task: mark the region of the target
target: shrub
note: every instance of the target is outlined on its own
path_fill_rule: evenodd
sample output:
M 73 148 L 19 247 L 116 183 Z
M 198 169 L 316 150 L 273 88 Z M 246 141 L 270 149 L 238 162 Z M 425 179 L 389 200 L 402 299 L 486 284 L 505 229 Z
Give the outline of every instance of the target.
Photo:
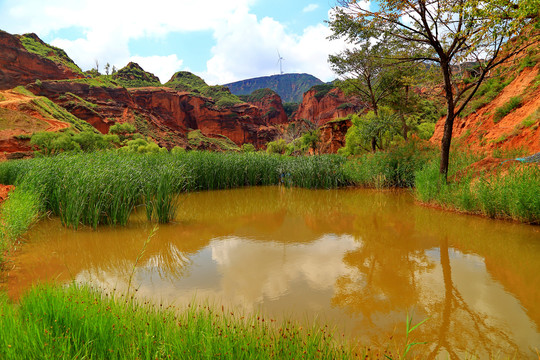
M 287 150 L 287 144 L 284 139 L 277 139 L 279 140 L 272 141 L 268 143 L 267 144 L 267 153 L 270 154 L 284 154 Z

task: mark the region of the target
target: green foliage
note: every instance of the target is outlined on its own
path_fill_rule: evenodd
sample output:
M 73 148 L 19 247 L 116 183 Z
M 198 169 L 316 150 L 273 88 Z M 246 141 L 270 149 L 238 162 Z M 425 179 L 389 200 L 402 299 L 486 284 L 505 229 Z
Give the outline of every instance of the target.
M 58 64 L 60 64 L 69 68 L 74 72 L 83 74 L 81 70 L 65 52 L 65 51 L 59 48 L 50 45 L 45 43 L 34 34 L 25 34 L 21 36 L 20 35 L 19 39 L 26 50 L 32 53 L 39 55 L 52 61 Z
M 538 55 L 532 54 L 533 53 L 529 53 L 520 61 L 519 70 L 520 72 L 526 68 L 531 68 L 535 66 L 538 62 Z
M 352 126 L 348 130 L 346 136 L 346 144 L 344 148 L 340 149 L 340 154 L 348 156 L 361 154 L 361 153 L 372 150 L 372 141 L 375 141 L 378 147 L 382 149 L 390 145 L 395 136 L 399 134 L 400 124 L 396 116 L 392 110 L 386 107 L 380 107 L 378 117 L 372 110 L 363 116 L 351 115 Z
M 425 122 L 427 123 L 422 123 L 416 126 L 416 133 L 418 137 L 422 139 L 427 140 L 431 138 L 435 130 L 435 124 L 433 123 L 429 123 Z
M 42 155 L 48 156 L 58 154 L 62 152 L 75 152 L 82 151 L 89 152 L 113 148 L 115 145 L 119 145 L 121 143 L 117 135 L 111 135 L 105 136 L 101 134 L 86 130 L 80 133 L 75 133 L 71 131 L 59 132 L 38 132 L 33 134 L 30 141 L 30 144 L 37 147 Z
M 0 325 L 3 330 L 0 334 L 0 357 L 7 360 L 36 358 L 51 359 L 166 359 L 208 359 L 212 358 L 235 359 L 305 358 L 314 359 L 351 359 L 355 357 L 350 345 L 338 342 L 328 327 L 315 324 L 304 328 L 295 322 L 287 321 L 275 323 L 262 316 L 238 314 L 237 311 L 193 303 L 179 310 L 137 302 L 122 295 L 102 293 L 90 288 L 72 285 L 68 287 L 38 287 L 33 289 L 16 304 L 11 303 L 6 296 L 0 296 Z
M 293 113 L 297 111 L 300 105 L 299 103 L 297 103 L 287 102 L 283 104 L 283 107 L 287 116 L 290 118 L 293 114 Z
M 108 75 L 94 75 L 94 76 L 81 79 L 76 79 L 58 80 L 61 82 L 69 82 L 89 85 L 90 87 L 113 88 L 119 88 L 123 87 L 115 81 L 111 75 L 107 76 Z
M 21 237 L 38 218 L 41 205 L 40 199 L 37 193 L 21 188 L 17 188 L 10 192 L 7 200 L 0 205 L 0 255 L 14 242 Z
M 319 84 L 321 85 L 316 85 L 311 88 L 310 91 L 315 91 L 315 98 L 319 101 L 324 97 L 333 89 L 336 87 L 334 84 Z
M 136 132 L 136 128 L 133 124 L 129 123 L 125 122 L 127 123 L 117 123 L 109 128 L 109 134 L 116 135 L 119 137 L 120 141 L 124 141 L 127 139 L 132 139 L 132 135 Z
M 359 157 L 352 159 L 346 164 L 345 169 L 347 178 L 357 185 L 367 187 L 381 188 L 400 187 L 413 187 L 415 182 L 415 172 L 421 169 L 429 160 L 435 156 L 435 152 L 432 150 L 419 149 L 419 144 L 414 141 L 410 141 L 402 146 L 397 146 L 392 148 L 386 152 L 380 152 L 365 154 Z
M 130 62 L 123 68 L 117 71 L 112 77 L 116 83 L 128 88 L 153 86 L 158 87 L 162 85 L 159 78 L 152 74 L 143 70 L 137 63 Z
M 176 155 L 181 154 L 186 152 L 185 148 L 178 146 L 176 146 L 172 148 L 170 152 L 172 153 L 170 154 Z
M 260 101 L 266 97 L 275 95 L 277 94 L 276 92 L 272 90 L 267 88 L 262 88 L 264 89 L 258 89 L 254 91 L 249 95 L 243 95 L 239 96 L 243 101 L 251 103 L 259 102 Z
M 495 114 L 493 120 L 496 124 L 498 122 L 511 112 L 522 105 L 522 98 L 518 96 L 510 98 L 504 105 L 503 105 L 495 110 Z
M 253 144 L 249 143 L 245 143 L 240 147 L 240 151 L 246 153 L 255 152 L 256 150 L 255 146 Z
M 288 145 L 284 139 L 277 139 L 279 140 L 272 141 L 267 143 L 267 150 L 266 150 L 268 154 L 285 154 L 287 150 L 288 146 Z
M 126 146 L 121 147 L 118 151 L 129 153 L 142 153 L 140 154 L 165 152 L 168 151 L 164 148 L 159 147 L 156 143 L 140 138 L 136 139 L 127 141 Z
M 438 175 L 438 161 L 433 161 L 416 173 L 416 197 L 421 201 L 437 204 L 441 206 L 471 213 L 476 213 L 495 218 L 508 219 L 513 219 L 532 224 L 540 224 L 540 192 L 532 190 L 540 188 L 540 166 L 513 166 L 506 172 L 501 170 L 494 173 L 481 175 L 480 178 L 475 178 L 470 174 L 461 177 L 459 181 L 446 183 Z

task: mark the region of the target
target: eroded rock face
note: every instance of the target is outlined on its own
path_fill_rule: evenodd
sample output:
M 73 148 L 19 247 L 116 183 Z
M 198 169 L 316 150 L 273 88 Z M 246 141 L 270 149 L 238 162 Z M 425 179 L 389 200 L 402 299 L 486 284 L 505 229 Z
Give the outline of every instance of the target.
M 357 98 L 345 96 L 342 90 L 338 88 L 334 88 L 320 98 L 316 90 L 311 90 L 305 93 L 301 104 L 298 110 L 293 116 L 293 120 L 297 121 L 303 119 L 305 119 L 319 126 L 323 125 L 330 121 L 356 113 L 365 107 Z
M 268 130 L 267 121 L 261 114 L 261 108 L 245 103 L 222 109 L 218 108 L 211 99 L 185 92 L 181 92 L 168 88 L 149 87 L 129 89 L 91 86 L 83 83 L 50 81 L 45 81 L 40 86 L 32 84 L 27 88 L 37 95 L 47 97 L 63 106 L 74 115 L 88 122 L 103 133 L 107 133 L 110 127 L 117 122 L 127 122 L 134 123 L 138 130 L 154 138 L 161 146 L 171 147 L 184 144 L 186 132 L 199 129 L 204 135 L 209 136 L 220 134 L 226 136 L 238 145 L 245 143 L 251 143 L 258 147 L 263 147 L 274 132 Z M 71 99 L 66 93 L 75 94 L 90 104 L 85 104 Z
M 324 154 L 335 153 L 341 148 L 345 146 L 345 136 L 348 130 L 352 125 L 351 120 L 347 119 L 343 119 L 345 120 L 328 122 L 320 128 L 320 137 L 319 152 Z
M 69 79 L 82 77 L 82 75 L 75 72 L 66 66 L 27 51 L 17 37 L 6 32 L 0 30 L 0 90 L 10 89 L 20 85 L 25 85 L 34 82 L 38 79 L 43 80 L 52 80 Z M 41 41 L 36 35 L 36 41 Z
M 282 100 L 278 94 L 273 92 L 265 96 L 261 99 L 256 101 L 250 101 L 249 103 L 259 108 L 263 119 L 267 125 L 273 125 L 284 124 L 288 123 L 288 117 L 283 107 Z

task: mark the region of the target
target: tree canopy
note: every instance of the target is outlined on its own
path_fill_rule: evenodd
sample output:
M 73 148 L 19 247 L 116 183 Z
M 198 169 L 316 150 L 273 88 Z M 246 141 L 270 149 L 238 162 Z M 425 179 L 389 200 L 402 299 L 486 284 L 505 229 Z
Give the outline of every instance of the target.
M 338 0 L 334 16 L 330 23 L 334 38 L 345 37 L 353 44 L 378 43 L 384 39 L 384 45 L 395 51 L 384 58 L 395 64 L 418 62 L 422 63 L 426 69 L 438 69 L 447 106 L 447 114 L 441 146 L 441 160 L 440 171 L 445 177 L 448 169 L 450 147 L 454 120 L 461 112 L 474 95 L 482 82 L 490 75 L 492 70 L 532 44 L 538 43 L 538 24 L 540 0 L 380 0 L 373 4 L 373 11 L 364 1 L 352 0 Z M 478 67 L 475 76 L 465 81 L 461 65 L 467 62 L 472 62 Z

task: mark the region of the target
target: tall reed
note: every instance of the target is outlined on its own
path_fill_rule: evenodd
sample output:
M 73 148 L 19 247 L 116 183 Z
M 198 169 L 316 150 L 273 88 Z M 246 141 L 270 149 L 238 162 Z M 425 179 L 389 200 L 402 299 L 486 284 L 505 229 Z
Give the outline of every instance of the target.
M 46 209 L 59 216 L 64 224 L 76 228 L 82 223 L 96 228 L 99 224 L 125 225 L 135 206 L 144 204 L 148 219 L 164 223 L 173 219 L 177 208 L 177 196 L 183 191 L 211 190 L 250 186 L 283 184 L 311 188 L 333 188 L 349 184 L 343 169 L 345 158 L 333 155 L 306 157 L 291 157 L 254 153 L 230 153 L 196 152 L 139 154 L 109 151 L 86 154 L 62 155 L 55 157 L 8 162 L 0 164 L 0 182 L 6 184 L 24 184 L 26 188 L 36 192 L 44 202 Z

